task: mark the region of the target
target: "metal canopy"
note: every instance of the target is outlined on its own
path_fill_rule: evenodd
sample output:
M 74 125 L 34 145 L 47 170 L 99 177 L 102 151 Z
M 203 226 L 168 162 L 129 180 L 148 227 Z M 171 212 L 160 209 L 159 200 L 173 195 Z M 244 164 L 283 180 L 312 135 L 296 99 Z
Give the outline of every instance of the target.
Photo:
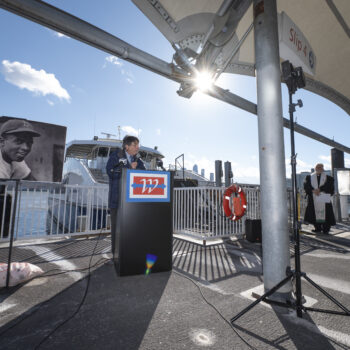
M 280 71 L 278 48 L 283 46 L 278 44 L 279 34 L 277 20 L 277 0 L 254 0 L 254 22 L 252 15 L 251 0 L 183 0 L 179 1 L 167 0 L 133 0 L 140 8 L 166 36 L 175 50 L 174 60 L 175 64 L 168 64 L 73 16 L 38 0 L 0 0 L 0 7 L 52 28 L 105 51 L 116 55 L 164 76 L 181 83 L 179 94 L 189 98 L 194 90 L 194 85 L 190 80 L 191 76 L 204 68 L 212 72 L 215 79 L 223 72 L 242 73 L 255 76 L 255 53 L 256 55 L 257 87 L 258 106 L 242 98 L 215 86 L 209 95 L 249 111 L 258 115 L 259 144 L 259 156 L 262 204 L 261 211 L 263 245 L 265 253 L 263 259 L 265 289 L 269 289 L 285 276 L 286 269 L 289 265 L 289 237 L 287 223 L 286 179 L 284 159 L 283 124 L 281 100 Z M 318 0 L 308 0 L 307 6 L 300 0 L 291 1 L 280 0 L 278 9 L 287 11 L 290 5 L 289 14 L 314 47 L 308 51 L 310 67 L 314 77 L 308 76 L 308 88 L 332 100 L 349 113 L 350 109 L 349 92 L 349 84 L 344 77 L 348 72 L 347 64 L 350 60 L 348 23 L 350 3 L 343 0 L 337 0 L 338 8 L 332 0 L 322 3 Z M 291 285 L 280 290 L 280 297 L 290 298 Z M 253 24 L 255 33 L 254 48 L 250 43 Z M 301 22 L 301 18 L 308 20 L 316 20 L 315 24 Z M 330 40 L 330 46 L 324 46 L 323 39 Z M 326 12 L 334 16 L 335 20 L 327 18 Z M 337 65 L 332 55 L 339 55 Z M 322 32 L 315 34 L 316 27 Z M 296 14 L 291 11 L 300 8 Z M 316 56 L 310 55 L 313 49 Z M 331 37 L 332 31 L 337 36 Z
M 173 33 L 177 34 L 172 40 L 181 47 L 185 49 L 186 54 L 190 57 L 203 46 L 201 55 L 197 62 L 217 64 L 224 61 L 221 67 L 226 66 L 226 71 L 249 75 L 254 75 L 254 67 L 252 63 L 242 61 L 242 57 L 248 56 L 247 47 L 251 47 L 250 42 L 252 34 L 245 29 L 241 31 L 242 24 L 251 14 L 251 0 L 185 0 L 179 1 L 133 0 L 164 34 Z M 134 47 L 122 40 L 72 15 L 42 1 L 32 0 L 0 0 L 0 7 L 16 14 L 60 32 L 106 52 L 143 67 L 167 78 L 182 84 L 188 80 L 188 73 L 180 67 L 162 60 Z M 207 92 L 210 96 L 257 115 L 257 105 L 228 91 L 216 86 L 213 90 Z M 350 154 L 350 148 L 334 141 L 296 123 L 294 131 Z M 210 35 L 196 37 L 198 22 L 204 27 L 200 14 L 204 14 L 211 19 L 210 25 L 206 23 Z M 329 94 L 330 88 L 325 85 L 308 78 L 308 89 L 313 90 L 313 84 L 317 84 L 319 94 Z M 231 44 L 234 40 L 236 44 L 230 53 L 228 44 L 222 49 L 218 45 L 229 39 L 225 33 L 231 33 Z M 161 3 L 168 9 L 171 5 L 182 4 L 173 9 L 175 14 L 180 11 L 175 21 L 165 10 Z M 232 15 L 228 22 L 229 26 L 223 26 L 222 21 L 213 18 L 219 17 L 228 18 L 227 11 L 231 11 Z M 190 24 L 194 25 L 191 34 L 182 31 L 182 27 Z M 284 126 L 289 128 L 289 119 L 283 119 Z M 229 58 L 236 49 L 240 49 L 235 57 Z M 221 35 L 215 26 L 219 26 L 225 35 Z M 241 39 L 247 35 L 247 39 L 242 43 Z M 348 106 L 348 96 L 345 100 L 345 106 Z M 348 9 L 350 4 L 343 0 Z M 182 16 L 191 20 L 184 21 Z M 341 7 L 341 13 L 347 12 Z M 344 73 L 340 80 L 347 75 Z M 186 50 L 186 43 L 190 45 Z M 237 34 L 235 31 L 238 24 Z M 333 15 L 332 11 L 328 14 Z
M 235 73 L 254 76 L 255 72 L 254 34 L 251 30 L 247 32 L 253 22 L 253 10 L 250 0 L 185 0 L 181 1 L 163 0 L 132 0 L 164 35 L 170 42 L 177 45 L 184 50 L 190 59 L 195 59 L 198 67 L 203 65 L 217 72 Z M 318 94 L 332 101 L 350 114 L 350 85 L 347 78 L 350 72 L 349 64 L 350 60 L 350 1 L 346 0 L 292 0 L 277 0 L 277 9 L 279 13 L 285 12 L 297 26 L 311 44 L 314 56 L 309 59 L 316 57 L 315 76 L 306 73 L 307 79 L 306 89 Z M 294 45 L 299 45 L 299 37 L 291 33 L 290 38 Z M 232 52 L 239 46 L 237 53 L 232 57 Z M 294 64 L 293 57 L 287 58 Z M 239 42 L 247 35 L 243 43 Z

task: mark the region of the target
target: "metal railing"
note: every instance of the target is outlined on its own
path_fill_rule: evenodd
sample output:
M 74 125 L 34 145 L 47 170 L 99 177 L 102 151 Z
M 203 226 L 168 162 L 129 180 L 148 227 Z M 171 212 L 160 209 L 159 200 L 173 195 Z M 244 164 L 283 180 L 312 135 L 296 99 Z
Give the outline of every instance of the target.
M 86 186 L 68 185 L 57 183 L 50 183 L 23 181 L 19 181 L 17 203 L 15 209 L 16 181 L 0 181 L 0 242 L 9 240 L 13 224 L 14 240 L 48 237 L 58 237 L 63 234 L 68 236 L 104 232 L 108 232 L 110 228 L 110 218 L 107 206 L 108 192 L 108 185 L 94 186 Z M 232 236 L 239 236 L 245 233 L 245 220 L 250 219 L 260 219 L 260 187 L 246 186 L 241 186 L 246 194 L 247 202 L 246 214 L 241 220 L 233 222 L 225 217 L 222 208 L 222 201 L 224 188 L 210 187 L 175 188 L 173 194 L 173 230 L 175 234 L 182 234 L 202 239 Z M 299 218 L 302 221 L 307 203 L 305 193 L 300 190 L 298 205 Z M 288 209 L 290 230 L 293 216 L 292 209 L 292 193 L 288 190 Z
M 56 183 L 35 182 L 25 181 L 19 181 L 17 206 L 14 208 L 15 188 L 15 181 L 1 181 L 0 186 L 0 240 L 8 240 L 12 229 L 12 216 L 16 216 L 14 228 L 14 240 L 37 238 L 45 236 L 54 237 L 62 234 L 66 235 L 87 234 L 108 231 L 110 227 L 110 219 L 107 206 L 108 192 L 108 186 L 85 186 L 67 185 Z
M 238 236 L 243 234 L 245 222 L 246 218 L 255 219 L 260 218 L 260 193 L 258 189 L 242 187 L 246 194 L 247 200 L 247 209 L 246 214 L 241 220 L 237 221 L 228 220 L 224 215 L 222 208 L 222 202 L 223 194 L 225 189 L 216 187 L 198 187 L 194 188 L 174 188 L 173 220 L 174 234 L 182 234 L 202 239 L 225 237 L 234 235 Z
M 174 188 L 174 208 L 173 213 L 174 229 L 174 233 L 181 234 L 201 239 L 205 239 L 218 237 L 239 236 L 245 234 L 245 221 L 248 219 L 260 219 L 260 186 L 242 186 L 247 198 L 247 208 L 245 216 L 241 220 L 233 222 L 225 217 L 222 208 L 222 199 L 225 188 L 211 187 L 183 188 Z M 298 218 L 302 223 L 307 203 L 306 195 L 304 191 L 300 190 L 298 194 Z M 293 207 L 292 203 L 293 197 L 292 190 L 287 190 L 287 201 L 289 224 L 289 229 L 292 233 L 293 211 Z

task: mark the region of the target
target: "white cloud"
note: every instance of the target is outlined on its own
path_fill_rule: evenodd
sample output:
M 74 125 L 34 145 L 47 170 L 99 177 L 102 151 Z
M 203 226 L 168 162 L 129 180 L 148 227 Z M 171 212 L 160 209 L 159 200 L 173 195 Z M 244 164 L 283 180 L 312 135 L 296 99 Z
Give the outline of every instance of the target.
M 205 169 L 205 177 L 208 178 L 210 177 L 210 172 L 214 173 L 215 166 L 213 162 L 208 159 L 204 157 L 199 158 L 201 159 L 196 158 L 193 154 L 188 154 L 188 156 L 186 155 L 184 164 L 186 169 L 191 170 L 193 170 L 193 166 L 196 164 L 198 166 L 198 170 L 199 174 L 201 173 L 201 169 Z M 182 160 L 179 160 L 181 164 L 182 164 Z M 187 158 L 189 158 L 192 160 L 187 160 Z
M 124 70 L 125 69 L 121 69 L 122 76 L 123 75 L 127 76 L 126 77 L 126 81 L 131 84 L 134 82 L 134 74 L 133 76 L 132 72 Z
M 246 167 L 239 164 L 235 162 L 231 162 L 232 170 L 234 176 L 233 180 L 234 182 L 256 184 L 260 182 L 260 175 L 258 167 L 250 166 Z M 186 154 L 185 161 L 185 168 L 191 170 L 192 170 L 195 163 L 198 167 L 198 172 L 201 173 L 201 169 L 205 169 L 205 177 L 209 179 L 210 177 L 210 173 L 214 173 L 215 177 L 215 161 L 212 161 L 204 157 L 198 158 L 191 153 Z M 224 160 L 222 163 L 223 171 L 224 172 Z M 222 179 L 224 182 L 224 177 Z
M 54 106 L 54 102 L 50 101 L 52 100 L 47 100 L 47 101 L 50 106 Z
M 350 167 L 350 159 L 345 158 L 344 162 L 345 160 L 345 167 Z
M 117 57 L 113 56 L 108 56 L 104 59 L 108 62 L 115 65 L 119 66 L 123 66 L 123 62 Z
M 331 164 L 331 156 L 320 155 L 317 157 L 323 161 L 323 162 L 328 163 L 329 167 Z
M 103 68 L 106 68 L 108 62 L 109 63 L 110 63 L 117 66 L 120 70 L 121 74 L 125 76 L 125 81 L 130 84 L 133 84 L 134 80 L 134 77 L 131 71 L 128 71 L 123 68 L 124 64 L 118 57 L 110 55 L 111 56 L 107 56 L 105 59 L 106 62 L 104 63 Z
M 159 129 L 156 129 L 156 133 L 157 135 L 161 135 L 161 129 L 157 128 Z
M 233 168 L 232 171 L 234 176 L 233 180 L 238 182 L 252 183 L 256 184 L 259 183 L 260 179 L 260 174 L 259 169 L 260 168 L 251 166 L 249 167 L 243 167 L 238 165 L 238 166 Z
M 140 129 L 136 129 L 131 126 L 122 126 L 121 129 L 123 131 L 128 135 L 132 135 L 139 136 L 141 134 L 142 130 Z
M 28 64 L 17 62 L 18 61 L 11 62 L 7 60 L 2 61 L 3 68 L 3 72 L 6 81 L 22 89 L 26 89 L 36 94 L 45 96 L 51 94 L 56 96 L 60 99 L 63 99 L 69 102 L 70 100 L 70 96 L 66 89 L 63 88 L 60 83 L 57 79 L 53 73 L 47 73 L 44 69 L 38 70 L 34 69 Z
M 297 173 L 309 171 L 315 166 L 297 158 L 296 161 L 296 167 Z M 291 160 L 290 158 L 286 158 L 285 160 L 286 168 L 286 176 L 287 178 L 291 177 Z
M 55 35 L 59 38 L 70 38 L 64 34 L 63 34 L 59 32 L 55 32 Z
M 51 32 L 55 37 L 60 38 L 65 38 L 70 39 L 70 37 L 60 32 L 47 28 L 47 30 Z

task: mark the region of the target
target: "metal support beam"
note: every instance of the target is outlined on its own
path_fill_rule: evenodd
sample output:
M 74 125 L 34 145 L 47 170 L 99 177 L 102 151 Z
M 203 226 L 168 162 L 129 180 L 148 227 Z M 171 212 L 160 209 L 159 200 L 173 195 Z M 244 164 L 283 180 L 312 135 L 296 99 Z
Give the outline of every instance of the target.
M 175 66 L 134 47 L 122 40 L 78 18 L 42 1 L 34 0 L 0 0 L 0 7 L 11 12 L 59 32 L 63 33 L 75 39 L 113 55 L 117 56 L 121 58 L 179 83 L 188 81 L 189 77 L 186 72 Z M 207 92 L 210 96 L 249 112 L 253 114 L 257 114 L 257 105 L 241 97 L 221 88 L 215 86 L 213 90 Z M 299 125 L 295 123 L 295 131 L 313 139 L 350 154 L 350 148 L 349 148 Z M 283 119 L 283 125 L 289 128 L 289 119 Z
M 267 292 L 286 277 L 286 271 L 290 264 L 289 239 L 287 209 L 287 196 L 283 129 L 280 63 L 278 41 L 277 10 L 276 0 L 254 0 L 254 24 L 255 34 L 254 38 L 256 62 L 258 114 L 259 152 L 260 174 L 262 235 L 263 255 L 263 264 L 264 286 Z M 289 299 L 292 288 L 290 281 L 284 285 L 274 294 L 275 298 Z
M 132 46 L 124 41 L 108 33 L 97 27 L 53 6 L 42 1 L 34 0 L 0 0 L 0 7 L 11 12 L 71 37 L 108 53 L 116 56 L 166 77 L 177 82 L 181 82 L 186 75 L 183 71 L 173 65 L 166 62 Z
M 257 105 L 245 99 L 226 90 L 216 86 L 210 91 L 205 92 L 211 96 L 217 99 L 242 109 L 253 114 L 257 115 Z M 294 130 L 299 133 L 305 136 L 320 142 L 327 145 L 338 149 L 346 153 L 350 154 L 350 148 L 335 141 L 326 137 L 298 124 L 294 123 Z M 287 118 L 283 118 L 283 126 L 290 129 L 290 122 Z

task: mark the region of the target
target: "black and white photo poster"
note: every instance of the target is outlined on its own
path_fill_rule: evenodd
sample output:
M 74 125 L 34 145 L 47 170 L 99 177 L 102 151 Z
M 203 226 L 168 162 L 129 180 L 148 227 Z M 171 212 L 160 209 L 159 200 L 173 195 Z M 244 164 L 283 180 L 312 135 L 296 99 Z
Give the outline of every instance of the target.
M 33 121 L 25 119 L 6 117 L 0 117 L 0 179 L 23 179 L 37 181 L 62 182 L 62 174 L 66 136 L 66 127 L 52 124 Z

